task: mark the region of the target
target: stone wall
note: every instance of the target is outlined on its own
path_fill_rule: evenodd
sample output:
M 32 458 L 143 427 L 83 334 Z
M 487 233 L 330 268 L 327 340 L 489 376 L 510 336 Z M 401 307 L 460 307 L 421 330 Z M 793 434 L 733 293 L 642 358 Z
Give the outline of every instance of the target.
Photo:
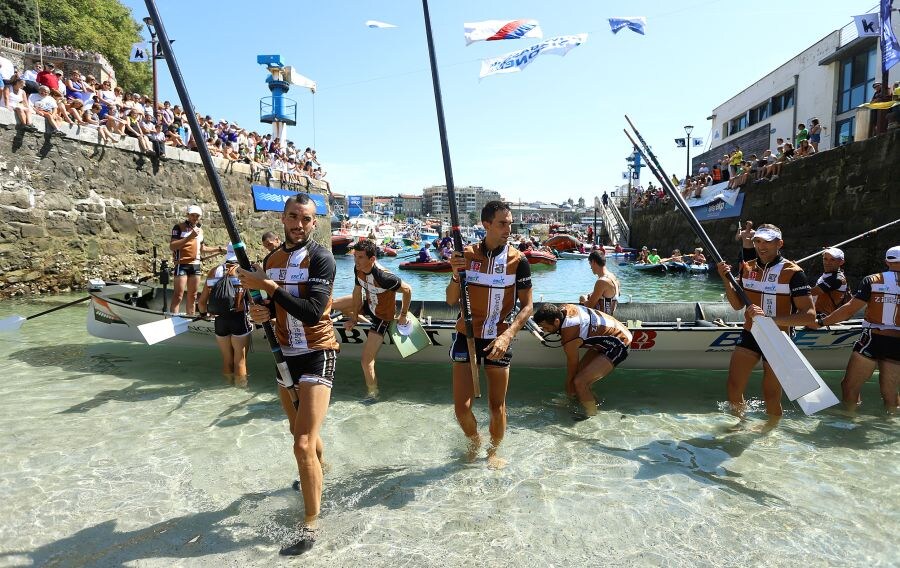
M 172 226 L 185 218 L 186 206 L 195 203 L 204 208 L 203 227 L 208 245 L 225 245 L 229 240 L 198 153 L 167 149 L 168 160 L 162 161 L 138 153 L 135 139 L 125 139 L 113 145 L 99 145 L 96 131 L 67 126 L 64 137 L 48 135 L 41 118 L 34 119 L 39 132 L 30 132 L 17 127 L 11 112 L 0 107 L 0 297 L 83 288 L 89 277 L 107 280 L 134 280 L 151 274 L 153 249 L 156 245 L 160 259 L 172 258 L 167 247 Z M 252 260 L 264 256 L 259 237 L 267 229 L 282 234 L 278 212 L 253 212 L 249 166 L 214 158 L 228 201 Z M 330 214 L 319 218 L 316 239 L 330 247 Z M 328 195 L 328 186 L 323 182 L 312 181 L 306 191 Z M 204 265 L 211 268 L 212 259 Z
M 755 224 L 771 223 L 781 228 L 785 237 L 785 257 L 798 259 L 879 226 L 900 218 L 900 193 L 895 176 L 895 168 L 900 168 L 900 131 L 893 131 L 884 135 L 840 147 L 789 164 L 783 168 L 781 176 L 776 181 L 748 185 L 741 218 L 753 220 Z M 683 216 L 670 205 L 643 211 L 635 211 L 631 230 L 631 246 L 657 246 L 663 256 L 676 247 L 686 250 L 701 245 Z M 845 269 L 853 284 L 862 276 L 884 270 L 884 254 L 888 247 L 900 244 L 900 223 L 842 247 L 847 257 Z M 726 259 L 736 259 L 740 245 L 734 240 L 738 218 L 703 222 L 704 228 Z M 821 274 L 821 262 L 816 259 L 802 264 L 810 275 Z

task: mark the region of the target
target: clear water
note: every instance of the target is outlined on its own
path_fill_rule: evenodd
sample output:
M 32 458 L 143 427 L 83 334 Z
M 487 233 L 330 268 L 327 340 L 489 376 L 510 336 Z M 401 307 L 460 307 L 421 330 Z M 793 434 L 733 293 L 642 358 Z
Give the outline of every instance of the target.
M 484 456 L 467 463 L 464 441 L 453 416 L 447 367 L 380 364 L 381 402 L 362 405 L 363 381 L 356 361 L 342 359 L 324 431 L 327 464 L 321 536 L 312 553 L 296 561 L 279 560 L 277 552 L 302 514 L 302 499 L 289 487 L 296 471 L 287 427 L 271 384 L 271 362 L 263 353 L 252 356 L 249 388 L 230 387 L 220 376 L 218 353 L 113 343 L 92 338 L 85 334 L 83 305 L 29 321 L 18 333 L 0 335 L 0 566 L 382 566 L 897 566 L 896 537 L 900 522 L 900 438 L 897 419 L 883 416 L 876 382 L 866 383 L 862 412 L 853 419 L 828 411 L 811 418 L 790 407 L 779 428 L 765 436 L 746 429 L 729 433 L 734 420 L 723 412 L 724 372 L 615 372 L 594 389 L 605 402 L 598 417 L 575 423 L 566 408 L 558 405 L 563 371 L 514 371 L 508 399 L 509 429 L 501 450 L 509 465 L 498 472 L 487 468 Z M 0 303 L 0 316 L 32 314 L 71 297 Z M 565 271 L 539 271 L 536 290 L 560 288 L 547 299 L 566 299 Z M 716 287 L 695 279 L 668 280 L 670 286 L 691 287 L 676 299 L 717 296 Z M 442 290 L 447 276 L 420 275 L 416 289 Z M 650 299 L 667 293 L 633 285 L 635 299 Z M 475 409 L 482 431 L 486 430 L 485 402 Z M 762 421 L 757 398 L 750 427 Z M 826 373 L 826 379 L 835 387 L 841 373 Z M 747 394 L 758 398 L 758 377 Z

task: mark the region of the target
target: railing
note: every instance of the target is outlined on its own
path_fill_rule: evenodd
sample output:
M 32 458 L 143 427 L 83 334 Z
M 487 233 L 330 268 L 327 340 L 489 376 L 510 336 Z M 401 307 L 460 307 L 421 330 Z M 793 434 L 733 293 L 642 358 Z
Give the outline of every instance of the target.
M 624 241 L 619 241 L 626 245 L 630 244 L 630 228 L 619 210 L 614 204 L 612 207 L 606 207 L 613 212 L 613 217 L 614 217 L 619 230 L 624 236 Z
M 604 225 L 611 238 L 612 242 L 622 243 L 627 245 L 629 239 L 628 228 L 622 219 L 609 211 L 617 212 L 615 208 L 601 205 L 599 209 Z
M 57 61 L 69 61 L 95 64 L 99 64 L 111 77 L 115 77 L 114 70 L 112 66 L 104 56 L 98 52 L 86 52 L 82 50 L 83 55 L 67 52 L 62 48 L 54 46 L 41 46 L 40 44 L 16 42 L 10 38 L 0 37 L 0 47 L 4 47 L 8 49 L 29 55 L 43 55 L 43 57 Z

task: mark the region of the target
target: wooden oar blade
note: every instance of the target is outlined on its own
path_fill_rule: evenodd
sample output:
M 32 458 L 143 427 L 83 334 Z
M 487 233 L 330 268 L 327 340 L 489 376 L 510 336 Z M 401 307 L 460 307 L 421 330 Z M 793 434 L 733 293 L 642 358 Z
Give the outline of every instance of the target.
M 18 315 L 14 315 L 0 320 L 0 332 L 12 332 L 20 329 L 23 323 L 28 318 Z
M 817 390 L 824 384 L 816 371 L 811 367 L 795 345 L 785 333 L 781 331 L 771 318 L 758 316 L 753 319 L 751 332 L 782 387 L 790 400 L 796 400 Z
M 173 317 L 141 325 L 137 327 L 148 345 L 152 345 L 176 336 L 188 330 L 188 325 L 192 320 L 179 317 Z

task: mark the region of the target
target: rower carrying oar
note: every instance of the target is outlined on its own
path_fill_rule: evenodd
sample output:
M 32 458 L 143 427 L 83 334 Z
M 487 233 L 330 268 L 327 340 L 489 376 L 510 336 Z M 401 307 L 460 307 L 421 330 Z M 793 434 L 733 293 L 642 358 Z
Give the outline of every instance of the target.
M 837 404 L 838 400 L 786 334 L 782 332 L 770 317 L 755 314 L 750 332 L 758 344 L 762 354 L 790 400 L 796 400 L 805 414 L 810 414 Z M 648 166 L 689 222 L 697 235 L 704 243 L 714 260 L 718 263 L 723 262 L 722 257 L 680 194 L 673 186 L 653 153 L 630 119 L 626 115 L 626 119 L 640 141 L 640 148 L 626 129 L 625 134 L 635 147 L 643 155 Z M 727 274 L 726 278 L 746 307 L 750 307 L 752 303 L 744 291 L 731 274 Z
M 26 317 L 18 315 L 13 315 L 0 320 L 0 332 L 11 332 L 20 329 L 24 322 L 30 320 L 49 314 L 68 307 L 76 305 L 89 300 L 92 296 L 87 296 L 35 314 Z
M 830 248 L 837 248 L 854 241 L 874 234 L 883 229 L 894 225 L 900 223 L 900 219 L 898 219 L 860 234 L 856 236 L 836 244 L 824 247 L 822 250 L 802 258 L 794 262 L 799 264 L 823 254 Z

